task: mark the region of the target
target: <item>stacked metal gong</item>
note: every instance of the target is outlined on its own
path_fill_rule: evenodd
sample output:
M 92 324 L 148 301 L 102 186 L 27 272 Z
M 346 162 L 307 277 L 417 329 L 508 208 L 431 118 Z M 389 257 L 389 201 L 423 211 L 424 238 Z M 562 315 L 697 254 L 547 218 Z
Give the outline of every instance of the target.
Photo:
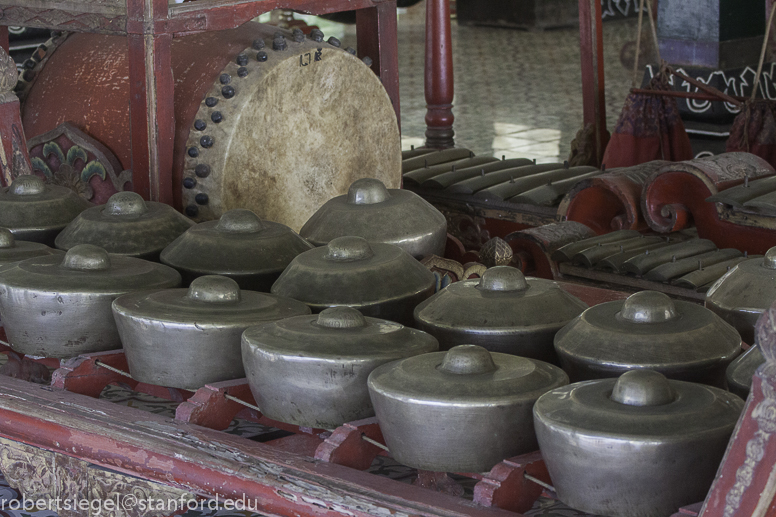
M 80 354 L 122 348 L 111 310 L 111 302 L 120 295 L 139 290 L 171 288 L 180 284 L 180 276 L 173 268 L 139 259 L 110 254 L 100 247 L 85 244 L 75 246 L 66 253 L 40 256 L 7 265 L 0 269 L 0 313 L 10 344 L 14 350 L 27 355 L 61 358 L 72 357 Z
M 210 275 L 196 278 L 188 289 L 170 289 L 133 293 L 117 298 L 113 303 L 113 311 L 132 377 L 142 382 L 176 388 L 195 389 L 208 383 L 245 377 L 241 359 L 240 344 L 241 335 L 246 328 L 262 323 L 310 313 L 308 307 L 300 302 L 264 293 L 241 290 L 234 280 L 221 276 Z
M 111 253 L 151 260 L 158 260 L 160 252 L 172 241 L 195 223 L 185 217 L 168 205 L 144 200 L 139 194 L 132 192 L 119 192 L 110 197 L 105 205 L 93 207 L 80 213 L 56 238 L 55 244 L 58 249 L 68 250 L 79 244 L 92 244 L 101 246 Z
M 316 246 L 323 246 L 337 237 L 350 236 L 362 237 L 373 243 L 385 243 L 397 245 L 418 259 L 432 255 L 443 256 L 445 247 L 447 227 L 446 218 L 429 203 L 413 192 L 399 189 L 387 189 L 380 180 L 365 177 L 351 184 L 347 195 L 335 197 L 323 205 L 300 230 L 300 234 Z
M 92 205 L 67 188 L 44 183 L 40 178 L 29 174 L 15 178 L 10 186 L 0 190 L 0 227 L 8 228 L 17 240 L 39 242 L 53 247 L 55 237 L 77 216 Z
M 539 445 L 559 499 L 568 505 L 588 513 L 617 517 L 666 517 L 684 506 L 705 499 L 744 404 L 739 397 L 720 389 L 700 384 L 670 380 L 658 372 L 646 369 L 628 371 L 616 379 L 603 379 L 578 383 L 552 390 L 539 398 L 533 410 Z
M 358 310 L 347 307 L 328 308 L 317 315 L 294 317 L 248 329 L 242 336 L 242 355 L 248 380 L 258 406 L 266 416 L 284 422 L 314 428 L 332 429 L 344 423 L 369 417 L 374 415 L 367 388 L 367 377 L 376 367 L 395 360 L 435 351 L 439 348 L 437 341 L 428 334 L 383 319 L 364 317 Z
M 271 293 L 305 302 L 315 313 L 329 307 L 348 306 L 360 310 L 363 315 L 384 319 L 410 325 L 413 321 L 413 309 L 421 302 L 434 293 L 435 277 L 429 270 L 400 247 L 391 244 L 371 243 L 360 237 L 348 236 L 334 239 L 325 246 L 307 251 L 294 258 L 272 287 Z
M 456 345 L 469 344 L 479 345 L 493 352 L 505 353 L 557 363 L 553 342 L 556 332 L 588 307 L 585 303 L 561 289 L 555 282 L 536 278 L 526 278 L 518 269 L 507 266 L 497 266 L 487 270 L 480 279 L 453 283 L 416 307 L 414 317 L 418 326 L 438 338 L 441 350 L 448 350 Z
M 272 285 L 295 256 L 312 248 L 310 244 L 285 225 L 269 221 L 263 221 L 254 213 L 245 209 L 236 209 L 225 212 L 217 221 L 204 222 L 190 228 L 166 247 L 161 254 L 161 262 L 177 269 L 182 274 L 184 285 L 189 285 L 194 278 L 210 274 L 226 276 L 236 281 L 241 289 L 268 292 Z
M 633 369 L 653 369 L 673 379 L 704 383 L 725 388 L 725 369 L 741 351 L 741 338 L 737 331 L 710 310 L 696 304 L 671 299 L 661 292 L 643 291 L 630 296 L 627 300 L 603 303 L 588 309 L 557 333 L 554 342 L 562 367 L 574 382 L 616 376 Z

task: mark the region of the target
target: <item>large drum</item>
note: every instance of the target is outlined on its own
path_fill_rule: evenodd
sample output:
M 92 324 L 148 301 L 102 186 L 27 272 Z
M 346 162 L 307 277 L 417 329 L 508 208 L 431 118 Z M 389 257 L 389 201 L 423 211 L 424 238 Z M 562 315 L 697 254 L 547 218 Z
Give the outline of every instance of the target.
M 248 208 L 264 219 L 280 222 L 298 231 L 309 217 L 328 199 L 346 193 L 351 182 L 363 177 L 378 178 L 390 188 L 398 188 L 401 174 L 400 136 L 394 110 L 378 77 L 357 57 L 328 43 L 258 23 L 249 23 L 233 30 L 195 34 L 172 41 L 176 128 L 173 175 L 176 206 L 198 222 L 219 217 L 227 209 Z M 24 94 L 23 121 L 28 137 L 36 136 L 68 121 L 112 149 L 125 168 L 130 168 L 129 75 L 126 38 L 92 34 L 72 34 L 35 70 L 26 75 L 33 77 Z M 274 38 L 279 31 L 285 39 Z

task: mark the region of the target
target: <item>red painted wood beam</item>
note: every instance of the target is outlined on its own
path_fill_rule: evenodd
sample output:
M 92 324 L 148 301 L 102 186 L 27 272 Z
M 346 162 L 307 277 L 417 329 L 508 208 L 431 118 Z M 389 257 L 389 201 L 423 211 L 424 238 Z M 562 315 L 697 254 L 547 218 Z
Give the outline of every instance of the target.
M 427 105 L 425 120 L 427 126 L 426 135 L 426 146 L 440 149 L 454 147 L 454 138 L 452 105 L 454 94 L 454 83 L 449 0 L 427 0 L 426 9 L 425 75 L 425 97 Z
M 603 156 L 607 139 L 606 132 L 605 94 L 603 52 L 602 17 L 600 1 L 596 0 L 579 0 L 580 44 L 580 52 L 582 76 L 583 122 L 584 127 L 591 125 L 595 125 L 597 159 L 599 164 Z
M 127 26 L 134 31 L 127 34 L 129 57 L 130 95 L 130 113 L 133 179 L 134 190 L 145 199 L 173 204 L 172 172 L 175 123 L 173 106 L 174 92 L 174 82 L 171 63 L 171 51 L 172 35 L 154 32 L 155 22 L 168 19 L 168 0 L 127 0 Z
M 334 464 L 322 462 L 229 434 L 171 420 L 154 414 L 67 392 L 59 391 L 0 375 L 0 435 L 12 440 L 81 459 L 92 464 L 190 491 L 200 496 L 250 500 L 258 503 L 260 512 L 288 516 L 341 516 L 346 514 L 361 517 L 378 514 L 457 517 L 518 517 L 513 513 L 493 508 L 484 508 L 464 499 L 459 499 Z
M 356 10 L 357 36 L 357 51 L 360 58 L 369 57 L 372 61 L 371 69 L 381 78 L 384 87 L 390 98 L 396 113 L 397 121 L 401 129 L 398 66 L 398 47 L 396 1 L 392 0 L 380 3 L 373 7 Z

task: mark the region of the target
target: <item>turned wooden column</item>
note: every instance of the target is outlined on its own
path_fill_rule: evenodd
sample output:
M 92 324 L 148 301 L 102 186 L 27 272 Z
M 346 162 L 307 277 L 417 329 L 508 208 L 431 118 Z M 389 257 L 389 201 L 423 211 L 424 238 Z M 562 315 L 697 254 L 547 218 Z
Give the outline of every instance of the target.
M 580 42 L 580 49 L 582 76 L 583 112 L 584 126 L 594 125 L 595 129 L 596 141 L 596 154 L 597 164 L 601 162 L 607 141 L 603 52 L 602 20 L 601 5 L 599 0 L 579 0 Z
M 426 134 L 426 146 L 433 148 L 447 148 L 454 147 L 454 138 L 452 104 L 454 93 L 453 64 L 449 4 L 449 0 L 427 0 L 426 9 L 425 79 L 425 97 L 427 104 L 427 112 L 425 118 L 427 127 Z
M 171 52 L 172 34 L 165 33 L 165 23 L 169 17 L 167 0 L 126 0 L 127 12 L 127 35 L 129 55 L 131 140 L 133 180 L 134 190 L 146 199 L 173 204 L 172 174 L 175 122 L 173 106 L 174 86 L 171 62 Z

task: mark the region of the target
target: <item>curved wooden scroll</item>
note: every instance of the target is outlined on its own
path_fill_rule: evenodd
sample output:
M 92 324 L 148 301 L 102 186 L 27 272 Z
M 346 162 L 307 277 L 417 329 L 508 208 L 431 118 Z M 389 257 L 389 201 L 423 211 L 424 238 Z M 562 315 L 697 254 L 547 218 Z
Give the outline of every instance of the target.
M 558 211 L 559 218 L 582 223 L 600 235 L 614 230 L 629 229 L 643 230 L 647 227 L 640 215 L 640 204 L 641 192 L 646 179 L 650 174 L 670 163 L 663 161 L 652 161 L 632 167 L 617 169 L 601 175 L 583 180 L 573 187 L 560 203 Z
M 747 177 L 749 181 L 771 175 L 776 172 L 766 161 L 753 154 L 739 152 L 723 154 L 705 158 L 670 164 L 655 171 L 646 179 L 641 195 L 642 215 L 650 228 L 658 232 L 665 233 L 681 230 L 690 225 L 692 221 L 696 221 L 700 237 L 710 239 L 721 246 L 708 231 L 710 221 L 717 218 L 717 211 L 714 204 L 706 201 L 708 197 L 728 188 L 741 184 Z

